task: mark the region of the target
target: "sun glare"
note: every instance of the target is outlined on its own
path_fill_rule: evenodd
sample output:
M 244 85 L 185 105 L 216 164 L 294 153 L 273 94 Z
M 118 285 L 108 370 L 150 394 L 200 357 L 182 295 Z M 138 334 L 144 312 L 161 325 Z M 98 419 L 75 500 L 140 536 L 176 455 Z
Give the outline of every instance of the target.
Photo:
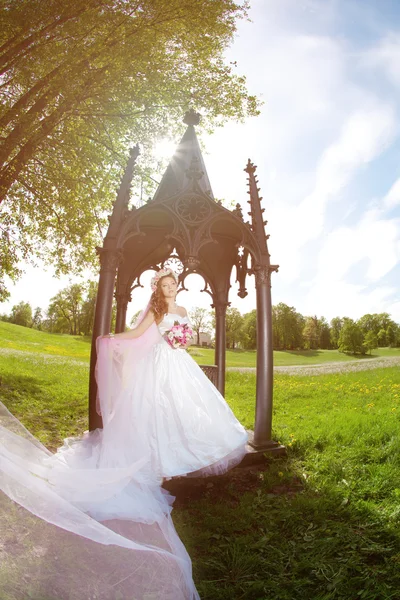
M 171 159 L 175 151 L 176 147 L 176 143 L 168 138 L 161 139 L 156 145 L 154 153 L 156 158 L 160 160 L 167 159 Z

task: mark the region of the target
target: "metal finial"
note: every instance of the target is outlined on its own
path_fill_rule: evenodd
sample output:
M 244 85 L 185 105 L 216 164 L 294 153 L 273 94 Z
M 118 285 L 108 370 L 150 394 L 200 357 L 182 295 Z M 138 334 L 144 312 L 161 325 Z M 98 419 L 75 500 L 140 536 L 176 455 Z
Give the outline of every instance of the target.
M 200 114 L 196 112 L 192 108 L 186 112 L 184 116 L 183 121 L 185 124 L 195 126 L 199 124 L 200 122 L 201 115 Z
M 190 179 L 194 181 L 196 181 L 200 180 L 203 176 L 205 172 L 201 170 L 200 165 L 200 161 L 198 157 L 193 155 L 190 165 L 188 169 L 186 169 L 185 173 L 188 179 Z
M 130 148 L 129 151 L 131 157 L 135 159 L 137 159 L 140 154 L 140 149 L 138 144 L 136 144 L 136 145 Z

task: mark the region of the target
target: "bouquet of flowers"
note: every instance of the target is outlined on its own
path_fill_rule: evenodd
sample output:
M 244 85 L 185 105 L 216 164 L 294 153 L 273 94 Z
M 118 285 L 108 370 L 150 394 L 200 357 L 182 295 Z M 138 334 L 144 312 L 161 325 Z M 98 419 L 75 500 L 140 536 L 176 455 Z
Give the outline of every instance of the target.
M 175 349 L 185 347 L 189 341 L 193 336 L 193 331 L 188 324 L 181 324 L 177 321 L 175 321 L 171 329 L 165 332 L 163 336 L 164 338 L 171 347 Z

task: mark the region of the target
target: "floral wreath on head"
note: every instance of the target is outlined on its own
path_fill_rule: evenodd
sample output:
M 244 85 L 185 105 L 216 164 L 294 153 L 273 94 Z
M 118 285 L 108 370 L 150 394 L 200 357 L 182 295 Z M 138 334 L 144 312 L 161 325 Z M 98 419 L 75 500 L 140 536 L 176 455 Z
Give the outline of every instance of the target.
M 151 288 L 152 292 L 155 292 L 157 288 L 158 283 L 161 278 L 166 276 L 170 276 L 174 278 L 177 284 L 178 284 L 178 277 L 174 271 L 172 269 L 168 268 L 163 268 L 156 273 L 155 274 L 151 280 Z

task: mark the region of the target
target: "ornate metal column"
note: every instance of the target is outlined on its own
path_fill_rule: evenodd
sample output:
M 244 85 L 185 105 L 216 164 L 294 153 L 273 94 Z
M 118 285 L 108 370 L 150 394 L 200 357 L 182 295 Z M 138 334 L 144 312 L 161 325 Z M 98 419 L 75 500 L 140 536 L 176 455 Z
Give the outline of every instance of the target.
M 269 448 L 278 444 L 271 441 L 272 423 L 273 391 L 273 350 L 272 329 L 271 276 L 271 269 L 267 266 L 255 266 L 257 312 L 257 372 L 256 395 L 256 411 L 254 433 L 254 437 L 251 443 L 255 449 Z
M 211 306 L 215 308 L 216 322 L 215 354 L 215 363 L 218 368 L 218 389 L 223 396 L 225 392 L 225 374 L 226 352 L 226 312 L 229 302 L 225 301 L 217 301 Z
M 97 359 L 96 344 L 97 337 L 108 334 L 111 328 L 112 308 L 116 271 L 121 255 L 120 250 L 109 250 L 102 248 L 97 250 L 99 251 L 101 264 L 93 330 L 92 341 L 90 367 L 89 396 L 89 431 L 102 426 L 102 422 L 101 417 L 97 414 L 96 409 L 97 386 L 95 378 L 95 367 Z
M 256 394 L 256 412 L 254 434 L 250 443 L 256 451 L 280 449 L 280 445 L 271 440 L 272 426 L 273 384 L 273 351 L 272 328 L 271 277 L 271 272 L 279 270 L 277 265 L 271 265 L 267 242 L 269 235 L 266 235 L 264 227 L 268 222 L 263 220 L 263 214 L 265 209 L 261 207 L 262 198 L 259 194 L 258 182 L 255 175 L 256 167 L 249 159 L 245 170 L 249 176 L 249 195 L 250 213 L 253 233 L 257 240 L 260 250 L 260 254 L 253 267 L 256 283 L 257 317 L 257 371 Z
M 116 294 L 117 310 L 116 317 L 116 321 L 115 332 L 119 333 L 124 331 L 126 326 L 126 316 L 128 304 L 131 300 L 131 295 L 129 291 L 121 292 Z
M 117 195 L 109 221 L 109 226 L 104 241 L 103 247 L 97 249 L 100 256 L 100 271 L 92 339 L 90 366 L 89 395 L 89 429 L 92 430 L 102 426 L 102 421 L 96 410 L 97 387 L 95 377 L 95 367 L 97 359 L 96 346 L 96 340 L 98 336 L 108 334 L 111 327 L 112 309 L 116 272 L 123 254 L 122 249 L 118 248 L 118 238 L 121 225 L 128 212 L 130 189 L 134 168 L 140 149 L 136 146 L 130 149 L 130 154 L 127 164 Z

